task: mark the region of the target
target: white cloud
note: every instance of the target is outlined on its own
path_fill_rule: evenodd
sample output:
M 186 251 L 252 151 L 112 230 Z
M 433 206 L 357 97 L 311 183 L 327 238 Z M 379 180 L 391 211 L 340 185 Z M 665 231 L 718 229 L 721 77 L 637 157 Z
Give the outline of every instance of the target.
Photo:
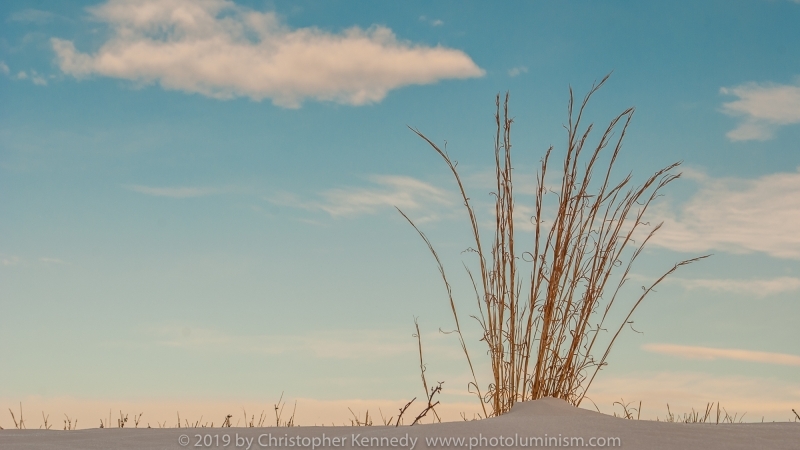
M 756 140 L 766 140 L 772 138 L 776 129 L 780 126 L 800 123 L 800 86 L 794 85 L 783 85 L 772 83 L 755 83 L 751 82 L 731 88 L 720 88 L 722 94 L 736 96 L 740 99 L 723 104 L 722 111 L 729 115 L 743 118 L 738 126 L 726 134 L 731 141 Z
M 449 208 L 453 205 L 449 192 L 414 178 L 405 176 L 373 175 L 368 178 L 377 186 L 367 188 L 355 187 L 331 189 L 322 193 L 323 201 L 304 201 L 291 194 L 283 193 L 273 197 L 269 200 L 276 204 L 298 207 L 310 210 L 322 210 L 335 217 L 350 216 L 373 213 L 383 208 L 397 207 L 405 211 L 424 211 L 427 215 L 414 221 L 424 222 L 438 217 L 442 207 Z
M 646 344 L 641 347 L 646 351 L 691 359 L 697 359 L 710 360 L 723 359 L 781 365 L 796 366 L 800 366 L 800 356 L 791 354 L 778 353 L 754 351 L 741 349 L 731 349 L 665 344 Z
M 738 179 L 732 178 L 714 179 L 703 176 L 694 177 L 700 184 L 700 189 L 677 213 L 668 210 L 669 205 L 663 203 L 653 210 L 656 220 L 665 222 L 663 227 L 653 239 L 652 244 L 680 251 L 706 251 L 714 249 L 741 253 L 762 252 L 775 257 L 783 258 L 800 259 L 800 237 L 796 224 L 800 223 L 800 172 L 770 174 L 756 179 Z
M 800 279 L 793 277 L 776 277 L 778 278 L 766 279 L 743 280 L 733 279 L 695 279 L 669 278 L 669 282 L 676 282 L 689 289 L 707 289 L 715 291 L 727 292 L 753 295 L 757 297 L 764 297 L 785 292 L 795 291 L 800 289 Z
M 439 46 L 434 47 L 398 40 L 391 30 L 382 26 L 374 26 L 366 30 L 354 27 L 337 34 L 311 27 L 294 30 L 283 24 L 273 12 L 263 13 L 238 6 L 228 0 L 112 0 L 89 10 L 95 19 L 106 22 L 112 30 L 112 36 L 95 54 L 79 53 L 71 41 L 53 38 L 52 42 L 61 71 L 79 78 L 94 74 L 131 80 L 143 84 L 158 82 L 163 88 L 196 93 L 220 99 L 247 97 L 257 101 L 269 97 L 278 106 L 296 108 L 306 99 L 361 105 L 381 101 L 390 90 L 413 84 L 431 84 L 443 79 L 480 77 L 485 73 L 464 52 Z
M 28 78 L 27 72 L 21 71 L 17 73 L 16 78 L 20 80 L 23 80 Z
M 152 187 L 136 185 L 123 186 L 129 190 L 140 193 L 155 196 L 159 196 L 175 198 L 184 198 L 205 196 L 215 194 L 222 192 L 219 188 L 186 187 Z
M 510 77 L 515 77 L 521 74 L 526 73 L 528 72 L 528 68 L 523 66 L 519 66 L 521 67 L 515 67 L 511 69 L 507 72 Z
M 10 73 L 10 69 L 7 64 L 3 61 L 0 61 L 0 73 L 7 75 L 11 74 Z

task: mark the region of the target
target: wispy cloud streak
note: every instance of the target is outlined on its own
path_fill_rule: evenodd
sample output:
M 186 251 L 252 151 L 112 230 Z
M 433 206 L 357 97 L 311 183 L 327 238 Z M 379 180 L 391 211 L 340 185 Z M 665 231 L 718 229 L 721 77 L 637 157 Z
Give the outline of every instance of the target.
M 800 356 L 791 354 L 764 352 L 739 349 L 714 348 L 710 347 L 690 346 L 667 344 L 657 344 L 646 344 L 641 347 L 646 351 L 691 359 L 713 360 L 722 359 L 763 363 L 779 365 L 796 366 L 800 366 Z
M 444 191 L 432 185 L 411 177 L 403 176 L 373 176 L 369 179 L 381 187 L 376 189 L 362 188 L 334 189 L 324 192 L 323 196 L 327 200 L 319 207 L 333 216 L 353 215 L 372 212 L 380 208 L 390 206 L 396 206 L 402 209 L 420 209 L 427 205 L 449 205 L 448 196 Z
M 781 126 L 800 123 L 800 85 L 783 85 L 772 83 L 752 83 L 752 82 L 730 88 L 721 88 L 720 92 L 725 95 L 737 96 L 738 100 L 722 104 L 722 112 L 735 117 L 740 117 L 741 121 L 736 128 L 727 133 L 727 137 L 733 141 L 758 140 L 767 140 L 773 138 L 775 130 Z
M 188 187 L 153 187 L 138 185 L 128 185 L 123 188 L 136 192 L 148 195 L 175 198 L 185 198 L 206 196 L 221 193 L 222 189 L 214 188 Z
M 676 282 L 688 289 L 706 289 L 721 292 L 727 292 L 739 294 L 752 295 L 761 298 L 771 295 L 794 291 L 800 289 L 800 279 L 793 277 L 778 277 L 770 279 L 756 279 L 750 280 L 728 279 L 693 279 L 671 278 L 669 282 Z
M 334 217 L 350 217 L 374 213 L 383 209 L 397 207 L 404 210 L 421 212 L 425 215 L 417 219 L 421 221 L 431 220 L 442 216 L 442 211 L 451 209 L 453 205 L 450 193 L 435 186 L 412 177 L 389 175 L 372 175 L 367 178 L 374 184 L 368 187 L 351 187 L 330 189 L 319 194 L 322 200 L 303 200 L 294 195 L 286 193 L 275 195 L 269 199 L 272 203 L 310 210 L 323 211 Z
M 670 210 L 667 203 L 653 209 L 654 220 L 665 222 L 664 226 L 651 242 L 656 245 L 680 251 L 706 251 L 714 249 L 741 253 L 758 252 L 781 258 L 800 259 L 800 237 L 796 224 L 800 222 L 800 172 L 770 174 L 756 179 L 742 179 L 730 178 L 716 179 L 694 174 L 701 187 L 694 196 L 677 210 Z

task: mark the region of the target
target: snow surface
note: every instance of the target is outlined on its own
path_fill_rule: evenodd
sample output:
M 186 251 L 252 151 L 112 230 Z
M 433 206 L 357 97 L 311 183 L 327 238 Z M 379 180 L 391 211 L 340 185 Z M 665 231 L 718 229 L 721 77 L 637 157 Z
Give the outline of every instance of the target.
M 285 438 L 309 438 L 336 437 L 342 439 L 337 447 L 333 440 L 318 449 L 334 450 L 341 448 L 393 448 L 399 450 L 419 450 L 434 447 L 426 444 L 426 438 L 465 438 L 464 447 L 451 445 L 447 448 L 469 448 L 469 439 L 487 438 L 474 448 L 506 448 L 510 445 L 500 445 L 497 439 L 521 439 L 517 443 L 524 444 L 526 438 L 537 437 L 546 439 L 539 447 L 570 447 L 563 438 L 583 437 L 583 446 L 589 447 L 590 438 L 618 438 L 623 449 L 703 449 L 714 450 L 747 449 L 800 449 L 800 423 L 691 424 L 628 420 L 577 408 L 561 400 L 547 398 L 516 404 L 511 412 L 500 417 L 476 421 L 393 427 L 322 427 L 258 428 L 91 429 L 72 431 L 40 430 L 0 430 L 0 450 L 29 449 L 97 450 L 126 449 L 237 448 L 311 450 L 311 446 L 259 445 L 259 435 L 263 444 L 269 444 L 267 435 Z M 369 440 L 389 442 L 391 437 L 398 438 L 396 445 L 369 445 Z M 512 448 L 536 447 L 536 442 L 529 440 L 527 446 L 511 444 Z M 182 435 L 188 436 L 188 444 L 183 446 L 178 442 Z M 225 435 L 231 439 L 224 447 Z M 358 446 L 366 438 L 367 446 Z M 549 439 L 561 439 L 557 443 Z M 603 448 L 615 448 L 608 444 Z

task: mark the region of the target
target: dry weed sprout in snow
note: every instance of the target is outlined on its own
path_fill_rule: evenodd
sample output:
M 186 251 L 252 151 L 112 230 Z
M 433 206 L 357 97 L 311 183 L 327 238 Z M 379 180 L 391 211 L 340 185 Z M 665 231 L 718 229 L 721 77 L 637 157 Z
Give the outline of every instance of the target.
M 21 402 L 20 404 L 20 415 L 19 420 L 18 422 L 16 418 L 13 411 L 9 408 L 10 413 L 16 429 L 24 429 L 26 428 L 23 416 Z
M 65 416 L 64 423 L 64 430 L 72 431 L 77 429 L 77 419 L 73 420 L 66 414 L 63 415 Z
M 694 423 L 711 423 L 711 414 L 714 408 L 714 403 L 707 403 L 704 414 L 701 416 L 699 411 L 695 411 L 693 407 L 691 413 L 685 413 L 681 416 L 671 412 L 669 404 L 667 404 L 667 414 L 666 421 L 669 422 Z M 716 419 L 715 424 L 726 423 L 742 423 L 744 418 L 745 413 L 740 416 L 735 412 L 732 416 L 725 408 L 721 408 L 718 401 L 716 404 Z M 722 415 L 724 412 L 724 418 Z
M 685 413 L 682 415 L 677 415 L 671 411 L 669 404 L 667 404 L 667 415 L 664 421 L 672 423 L 715 423 L 713 424 L 727 423 L 731 424 L 743 422 L 746 413 L 740 416 L 736 413 L 731 414 L 717 402 L 716 409 L 715 421 L 711 421 L 715 406 L 715 402 L 711 402 L 706 405 L 703 415 L 700 410 L 696 411 L 693 407 L 690 413 Z M 619 417 L 634 420 L 640 420 L 642 407 L 642 402 L 640 401 L 637 407 L 631 407 L 631 402 L 625 403 L 623 399 L 613 404 L 622 407 L 622 414 L 613 413 L 613 417 Z M 660 417 L 655 419 L 660 422 Z
M 414 320 L 416 332 L 413 336 L 418 340 L 419 366 L 421 379 L 426 397 L 427 403 L 414 419 L 410 425 L 411 426 L 415 425 L 430 413 L 432 413 L 432 423 L 441 423 L 442 421 L 435 408 L 441 402 L 434 401 L 434 397 L 442 392 L 442 384 L 445 382 L 438 382 L 436 386 L 432 386 L 429 388 L 425 374 L 426 368 L 423 358 L 421 335 L 417 319 Z M 403 417 L 417 397 L 414 397 L 399 409 L 399 413 L 396 419 L 393 415 L 386 419 L 379 408 L 379 412 L 384 426 L 393 426 L 397 427 L 403 424 Z M 373 422 L 369 415 L 368 409 L 365 414 L 363 421 L 352 409 L 348 408 L 353 417 L 350 421 L 352 426 L 372 426 Z
M 417 231 L 436 260 L 447 291 L 458 337 L 473 377 L 468 389 L 480 399 L 485 418 L 509 412 L 515 402 L 551 396 L 580 405 L 599 370 L 605 365 L 610 349 L 640 303 L 661 281 L 680 267 L 706 257 L 694 258 L 677 263 L 642 292 L 618 327 L 614 327 L 609 341 L 598 359 L 593 356 L 599 333 L 607 327 L 606 320 L 634 262 L 661 225 L 654 225 L 637 243 L 633 238 L 640 226 L 649 227 L 642 219 L 652 201 L 659 196 L 662 189 L 681 175 L 673 172 L 680 163 L 671 164 L 655 172 L 640 186 L 631 186 L 631 174 L 619 181 L 611 180 L 611 174 L 634 111 L 631 107 L 612 119 L 594 149 L 586 145 L 594 125 L 581 129 L 584 111 L 590 98 L 608 80 L 608 75 L 591 88 L 575 113 L 571 87 L 568 111 L 568 142 L 562 166 L 563 174 L 559 190 L 548 190 L 544 184 L 553 148 L 548 149 L 542 160 L 536 186 L 533 249 L 515 247 L 514 208 L 510 131 L 513 121 L 508 114 L 508 93 L 502 106 L 500 95 L 496 99 L 495 173 L 496 177 L 494 237 L 487 248 L 482 241 L 475 212 L 453 161 L 446 152 L 418 130 L 411 128 L 443 158 L 455 179 L 469 217 L 475 247 L 468 249 L 477 254 L 479 269 L 476 273 L 467 268 L 477 298 L 479 313 L 474 318 L 480 323 L 491 360 L 491 381 L 483 389 L 479 383 L 463 336 L 455 303 L 443 266 L 431 243 L 406 214 L 400 212 Z M 543 211 L 545 194 L 556 196 L 555 209 L 549 217 Z M 619 267 L 623 272 L 616 286 L 609 284 L 612 274 Z M 523 279 L 528 273 L 530 277 L 523 292 Z M 595 171 L 600 171 L 599 183 L 594 182 Z M 599 162 L 610 151 L 607 164 Z M 545 217 L 554 218 L 545 224 Z
M 622 409 L 622 414 L 618 416 L 615 411 L 613 414 L 614 417 L 621 417 L 632 420 L 634 419 L 633 412 L 636 412 L 635 420 L 640 420 L 641 414 L 641 406 L 642 404 L 640 400 L 638 407 L 631 407 L 630 405 L 632 402 L 625 403 L 623 399 L 618 402 L 614 402 L 613 405 L 620 405 Z
M 286 420 L 282 422 L 281 420 L 285 404 L 282 400 L 284 393 L 282 392 L 280 397 L 278 401 L 274 406 L 275 416 L 276 421 L 275 427 L 290 427 L 294 426 L 295 422 L 295 416 L 297 403 L 295 402 L 292 412 L 292 415 Z

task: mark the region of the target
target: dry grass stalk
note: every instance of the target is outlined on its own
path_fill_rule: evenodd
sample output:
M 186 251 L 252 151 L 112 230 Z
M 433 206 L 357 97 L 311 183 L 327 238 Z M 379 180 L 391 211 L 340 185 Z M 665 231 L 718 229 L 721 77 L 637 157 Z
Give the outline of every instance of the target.
M 433 398 L 436 394 L 441 393 L 442 387 L 443 382 L 438 382 L 437 386 L 431 388 L 430 392 L 427 397 L 427 405 L 418 415 L 412 423 L 411 426 L 417 424 L 420 420 L 426 416 L 428 412 L 433 411 L 435 415 L 435 419 L 441 424 L 441 420 L 436 413 L 434 409 L 439 403 L 439 401 L 433 402 Z
M 126 413 L 123 417 L 123 414 L 121 410 L 120 413 L 120 417 L 118 420 L 117 418 L 118 428 L 124 428 L 125 424 L 128 422 L 128 416 Z
M 384 426 L 391 426 L 394 418 L 394 416 L 390 416 L 388 420 L 386 419 L 382 413 L 382 411 L 380 407 L 379 409 L 379 415 L 381 416 L 381 420 Z
M 374 421 L 370 417 L 368 409 L 365 414 L 365 417 L 362 421 L 356 413 L 354 413 L 352 409 L 348 407 L 348 409 L 353 417 L 351 420 L 350 418 L 351 426 L 372 426 Z
M 259 421 L 258 422 L 257 427 L 264 427 L 265 422 L 267 417 L 264 410 L 262 410 L 262 412 L 260 415 Z
M 16 418 L 13 411 L 9 408 L 9 411 L 12 417 L 16 429 L 26 429 L 26 428 L 23 416 L 22 408 L 20 402 L 20 413 L 19 420 L 18 422 Z
M 432 403 L 434 395 L 441 392 L 443 382 L 439 382 L 437 387 L 432 387 L 429 392 L 425 374 L 426 368 L 423 358 L 421 335 L 417 318 L 415 316 L 414 320 L 416 330 L 416 334 L 412 336 L 417 338 L 418 346 L 421 378 L 423 385 L 424 391 L 427 397 L 428 401 L 426 408 L 417 416 L 411 425 L 414 425 L 430 411 L 434 416 L 434 420 L 441 423 L 441 419 L 435 409 L 439 402 Z
M 64 430 L 73 430 L 77 429 L 77 419 L 73 422 L 71 418 L 67 415 L 65 414 L 64 426 Z
M 473 413 L 473 417 L 472 419 L 468 419 L 465 412 L 459 412 L 460 416 L 464 422 L 478 420 L 482 419 L 483 417 L 476 413 Z
M 402 418 L 404 414 L 412 403 L 416 400 L 416 397 L 415 397 L 410 401 L 403 407 L 399 409 L 399 414 L 397 419 L 395 422 L 395 427 L 399 426 L 402 422 Z
M 226 415 L 222 424 L 221 427 L 230 427 L 232 426 L 230 420 L 233 416 L 229 414 L 227 415 Z
M 295 420 L 296 407 L 297 403 L 295 402 L 292 414 L 288 420 L 282 422 L 281 419 L 285 405 L 285 402 L 281 401 L 284 393 L 282 392 L 278 402 L 274 406 L 275 415 L 276 421 L 276 427 L 280 427 L 282 426 L 286 427 L 290 427 L 294 426 Z
M 262 410 L 258 421 L 256 424 L 254 415 L 252 415 L 250 421 L 245 425 L 248 427 L 263 427 L 267 417 L 264 410 Z M 243 406 L 243 412 L 246 422 L 247 420 L 247 414 L 245 409 Z
M 615 413 L 612 415 L 615 417 L 621 417 L 632 420 L 634 419 L 633 413 L 635 410 L 636 414 L 635 420 L 640 420 L 641 410 L 641 402 L 640 400 L 638 408 L 630 407 L 631 402 L 625 404 L 623 399 L 622 401 L 612 403 L 615 405 L 620 405 L 623 410 L 623 415 L 619 416 Z
M 480 398 L 485 417 L 508 412 L 515 402 L 552 396 L 579 406 L 600 369 L 605 365 L 612 346 L 640 303 L 661 281 L 680 267 L 706 257 L 695 258 L 679 262 L 644 290 L 616 331 L 599 359 L 592 357 L 599 333 L 633 264 L 661 224 L 654 226 L 638 246 L 633 238 L 649 206 L 663 188 L 680 176 L 672 172 L 680 163 L 671 164 L 654 173 L 640 186 L 632 187 L 630 174 L 619 182 L 612 182 L 611 175 L 634 111 L 631 107 L 613 119 L 585 162 L 582 157 L 593 124 L 581 130 L 581 122 L 588 100 L 608 80 L 608 75 L 590 90 L 575 114 L 573 94 L 570 88 L 568 143 L 562 167 L 563 173 L 560 190 L 548 190 L 545 183 L 552 147 L 545 153 L 537 179 L 535 215 L 530 219 L 535 228 L 533 248 L 519 254 L 515 246 L 514 213 L 510 133 L 513 121 L 508 114 L 508 93 L 501 108 L 500 95 L 496 99 L 495 174 L 495 231 L 489 251 L 483 246 L 475 213 L 454 163 L 446 152 L 416 129 L 411 129 L 441 156 L 454 176 L 469 217 L 475 248 L 468 249 L 478 254 L 479 272 L 475 275 L 467 268 L 478 302 L 480 316 L 472 316 L 480 322 L 491 360 L 492 381 L 481 391 L 463 336 L 452 292 L 440 260 L 429 240 L 404 213 L 399 211 L 417 231 L 435 258 L 446 287 L 459 339 L 473 378 L 467 388 Z M 604 294 L 614 269 L 623 265 L 623 253 L 629 246 L 634 248 L 618 284 L 603 309 Z M 544 197 L 546 193 L 555 194 L 557 202 L 553 220 L 545 228 Z M 610 161 L 602 168 L 599 185 L 592 182 L 601 156 L 610 147 Z M 529 289 L 524 292 L 519 258 L 530 263 Z
M 42 410 L 43 424 L 44 425 L 40 426 L 40 429 L 43 428 L 48 430 L 51 429 L 52 426 L 53 425 L 48 423 L 49 417 L 49 415 L 45 416 L 45 414 Z

